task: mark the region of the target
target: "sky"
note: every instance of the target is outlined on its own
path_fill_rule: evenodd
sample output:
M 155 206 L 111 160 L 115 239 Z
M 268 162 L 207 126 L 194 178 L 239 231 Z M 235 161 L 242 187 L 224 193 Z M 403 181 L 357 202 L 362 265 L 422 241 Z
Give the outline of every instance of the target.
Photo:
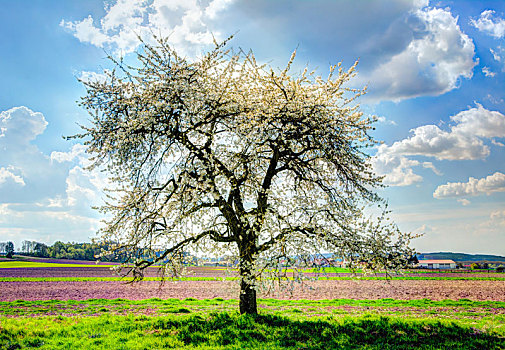
M 368 86 L 368 93 L 359 100 L 363 113 L 379 118 L 372 136 L 383 142 L 371 151 L 373 167 L 388 186 L 378 192 L 388 203 L 400 230 L 424 234 L 411 244 L 419 252 L 446 251 L 505 255 L 505 1 L 351 0 L 254 0 L 106 0 L 2 0 L 0 15 L 0 241 L 13 241 L 18 249 L 24 239 L 47 243 L 91 241 L 100 225 L 100 214 L 90 207 L 100 205 L 108 174 L 86 170 L 87 159 L 82 141 L 67 141 L 64 137 L 76 134 L 89 121 L 87 112 L 77 104 L 86 91 L 78 79 L 100 79 L 104 71 L 113 67 L 107 56 L 132 58 L 139 45 L 137 35 L 147 38 L 153 33 L 168 37 L 169 43 L 180 53 L 188 58 L 197 57 L 212 47 L 213 37 L 220 41 L 234 34 L 230 46 L 253 51 L 258 60 L 275 68 L 284 66 L 296 48 L 295 68 L 308 66 L 324 76 L 330 65 L 340 62 L 348 68 L 359 58 L 358 74 L 351 83 L 355 87 Z

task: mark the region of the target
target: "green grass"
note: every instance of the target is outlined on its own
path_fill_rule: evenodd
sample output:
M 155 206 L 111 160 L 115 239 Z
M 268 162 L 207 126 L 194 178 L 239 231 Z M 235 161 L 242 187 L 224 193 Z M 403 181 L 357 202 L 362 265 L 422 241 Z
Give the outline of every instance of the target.
M 79 282 L 114 281 L 131 281 L 134 279 L 131 277 L 0 277 L 0 282 Z M 180 277 L 173 280 L 180 281 L 224 281 L 237 280 L 239 277 Z M 164 278 L 158 277 L 144 277 L 143 281 L 160 281 Z M 165 277 L 164 280 L 170 281 L 172 279 L 168 277 Z
M 0 339 L 0 348 L 5 349 L 35 348 L 40 349 L 157 349 L 166 348 L 189 349 L 410 349 L 503 349 L 505 345 L 504 334 L 493 330 L 484 330 L 450 321 L 441 320 L 407 319 L 371 315 L 337 318 L 333 316 L 319 317 L 309 317 L 298 314 L 294 317 L 271 314 L 265 314 L 255 317 L 239 315 L 235 312 L 213 312 L 203 315 L 189 313 L 185 311 L 177 315 L 157 316 L 129 315 L 124 316 L 105 314 L 95 317 L 66 317 L 58 316 L 27 318 L 1 318 Z
M 83 264 L 61 263 L 48 263 L 42 262 L 20 261 L 2 261 L 0 264 L 0 268 L 33 268 L 56 267 L 109 267 L 112 265 L 98 264 Z
M 389 277 L 381 276 L 329 276 L 321 275 L 316 278 L 322 280 L 475 280 L 498 281 L 505 281 L 505 277 L 467 276 L 393 276 Z M 100 281 L 131 281 L 132 277 L 0 277 L 0 282 L 77 282 Z M 177 281 L 228 281 L 237 280 L 239 277 L 217 277 L 188 276 L 190 277 L 184 277 L 176 278 Z M 145 277 L 144 281 L 159 281 L 163 279 L 160 277 Z M 292 277 L 288 277 L 288 279 L 293 279 Z M 170 278 L 165 278 L 166 280 L 170 280 Z
M 331 300 L 293 300 L 259 299 L 258 303 L 261 314 L 268 314 L 280 316 L 298 317 L 317 316 L 350 316 L 357 317 L 369 314 L 392 317 L 421 319 L 457 319 L 460 324 L 484 329 L 491 328 L 498 330 L 505 334 L 505 302 L 492 301 L 450 300 L 433 301 L 428 299 L 412 300 L 400 300 L 390 299 L 368 300 L 339 299 Z M 66 301 L 57 300 L 0 302 L 0 315 L 12 317 L 35 317 L 47 315 L 53 316 L 99 316 L 105 314 L 123 315 L 134 314 L 162 315 L 169 314 L 191 314 L 206 317 L 213 312 L 233 312 L 238 309 L 238 300 L 210 299 L 198 300 L 193 298 L 179 299 L 163 299 L 155 298 L 146 300 L 104 299 L 93 299 L 81 301 L 70 300 Z

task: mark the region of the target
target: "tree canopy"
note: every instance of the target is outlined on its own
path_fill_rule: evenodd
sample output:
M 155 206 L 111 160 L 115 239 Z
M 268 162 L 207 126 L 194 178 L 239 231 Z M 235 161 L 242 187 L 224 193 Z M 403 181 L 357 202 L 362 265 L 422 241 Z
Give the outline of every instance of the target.
M 374 219 L 364 214 L 365 207 L 381 202 L 375 191 L 381 182 L 370 167 L 368 150 L 376 143 L 370 134 L 374 118 L 364 116 L 355 100 L 366 91 L 347 87 L 348 80 L 355 75 L 356 64 L 345 70 L 340 63 L 330 67 L 328 76 L 323 78 L 308 70 L 293 74 L 294 53 L 284 69 L 275 69 L 257 62 L 253 53 L 227 49 L 228 42 L 217 44 L 213 50 L 194 60 L 182 57 L 162 39 L 158 38 L 155 44 L 145 44 L 138 54 L 138 65 L 134 68 L 119 60 L 104 80 L 84 81 L 87 91 L 80 104 L 92 115 L 91 126 L 83 126 L 83 132 L 73 137 L 84 139 L 94 167 L 102 167 L 111 174 L 113 186 L 109 189 L 107 204 L 100 208 L 107 218 L 101 233 L 103 240 L 118 242 L 113 248 L 129 252 L 128 261 L 134 265 L 129 272 L 141 279 L 143 269 L 162 260 L 174 275 L 180 270 L 182 251 L 192 249 L 203 254 L 215 249 L 235 253 L 241 277 L 240 313 L 256 313 L 256 293 L 260 274 L 286 271 L 281 268 L 328 251 L 352 264 L 362 262 L 377 268 L 390 266 L 411 253 L 408 247 L 409 235 L 401 233 L 393 223 L 388 223 L 385 211 Z

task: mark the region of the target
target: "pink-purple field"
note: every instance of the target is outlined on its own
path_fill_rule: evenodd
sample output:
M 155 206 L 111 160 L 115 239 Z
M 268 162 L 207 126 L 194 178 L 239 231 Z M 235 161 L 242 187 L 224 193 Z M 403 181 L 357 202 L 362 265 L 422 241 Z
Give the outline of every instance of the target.
M 238 285 L 236 281 L 190 281 L 166 282 L 162 284 L 158 281 L 144 281 L 132 284 L 117 280 L 105 281 L 13 281 L 0 282 L 0 301 L 57 299 L 62 300 L 83 300 L 93 298 L 113 299 L 118 298 L 137 300 L 151 298 L 184 298 L 191 297 L 199 299 L 215 298 L 234 299 L 238 298 Z M 263 293 L 259 297 L 274 297 L 280 299 L 379 299 L 383 298 L 406 299 L 419 299 L 426 298 L 434 300 L 451 299 L 490 300 L 505 301 L 505 280 L 394 280 L 390 281 L 376 280 L 319 280 L 308 282 L 294 289 L 293 293 L 282 292 L 267 295 Z M 0 277 L 20 278 L 33 277 L 110 277 L 115 276 L 108 266 L 64 267 L 0 268 Z M 191 277 L 225 277 L 225 270 L 211 267 L 191 267 Z M 158 276 L 158 270 L 153 268 L 148 270 L 145 276 L 152 277 Z M 425 274 L 418 274 L 426 277 L 435 276 L 454 276 L 456 273 L 440 274 Z M 472 274 L 472 276 L 491 276 L 497 274 Z M 59 262 L 70 263 L 74 262 L 60 260 Z M 93 263 L 87 262 L 79 262 L 84 265 Z
M 191 297 L 199 299 L 221 298 L 228 299 L 238 299 L 238 286 L 236 282 L 230 281 L 193 281 L 167 282 L 163 285 L 156 281 L 146 281 L 131 285 L 118 281 L 67 282 L 59 281 L 50 282 L 0 282 L 0 301 L 11 301 L 19 299 L 28 300 L 84 300 L 94 298 L 114 299 L 119 298 L 136 300 L 152 298 L 184 298 Z M 406 300 L 427 298 L 434 300 L 452 299 L 457 300 L 463 298 L 482 301 L 487 300 L 504 301 L 505 291 L 505 283 L 501 281 L 413 281 L 409 280 L 393 281 L 318 281 L 309 283 L 303 288 L 296 288 L 293 294 L 283 293 L 268 295 L 259 295 L 263 297 L 274 297 L 278 299 L 375 299 L 390 298 Z

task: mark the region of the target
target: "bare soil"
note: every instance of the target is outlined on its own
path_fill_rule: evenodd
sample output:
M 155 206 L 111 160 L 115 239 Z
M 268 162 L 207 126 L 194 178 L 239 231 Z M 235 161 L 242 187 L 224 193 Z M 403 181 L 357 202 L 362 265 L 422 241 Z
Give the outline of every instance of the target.
M 190 297 L 198 299 L 210 299 L 219 297 L 225 299 L 238 299 L 239 293 L 237 281 L 194 281 L 166 282 L 162 285 L 157 281 L 145 281 L 134 284 L 128 284 L 118 281 L 87 281 L 85 282 L 0 282 L 0 301 L 27 300 L 83 300 L 95 298 L 113 299 L 118 298 L 137 300 L 152 298 L 178 298 L 182 299 Z M 404 300 L 428 298 L 434 300 L 452 299 L 456 300 L 464 298 L 479 301 L 505 301 L 505 282 L 499 281 L 403 280 L 384 281 L 369 280 L 342 280 L 338 281 L 317 281 L 295 288 L 292 294 L 288 292 L 280 292 L 267 295 L 260 293 L 259 297 L 266 298 L 289 299 L 374 299 L 391 298 Z

